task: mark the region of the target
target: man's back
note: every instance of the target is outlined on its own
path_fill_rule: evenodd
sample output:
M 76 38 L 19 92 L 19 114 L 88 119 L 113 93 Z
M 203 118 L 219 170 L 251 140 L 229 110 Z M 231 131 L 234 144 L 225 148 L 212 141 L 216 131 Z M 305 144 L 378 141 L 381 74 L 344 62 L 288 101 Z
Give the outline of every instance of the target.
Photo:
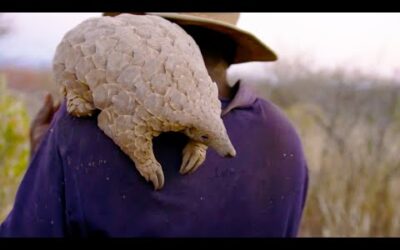
M 14 209 L 0 228 L 0 235 L 21 236 L 131 236 L 177 237 L 182 236 L 226 237 L 233 236 L 296 236 L 307 192 L 307 168 L 299 138 L 293 127 L 277 108 L 269 102 L 255 97 L 242 83 L 235 97 L 225 110 L 229 112 L 223 117 L 228 133 L 237 152 L 237 156 L 231 159 L 221 158 L 211 148 L 207 152 L 206 161 L 195 173 L 184 176 L 179 174 L 183 148 L 187 142 L 186 135 L 174 133 L 162 134 L 154 140 L 154 149 L 156 157 L 162 165 L 165 176 L 165 187 L 160 191 L 154 191 L 150 183 L 146 183 L 134 167 L 134 163 L 98 128 L 96 118 L 76 118 L 67 114 L 64 104 L 53 121 L 50 130 L 32 161 L 18 192 Z

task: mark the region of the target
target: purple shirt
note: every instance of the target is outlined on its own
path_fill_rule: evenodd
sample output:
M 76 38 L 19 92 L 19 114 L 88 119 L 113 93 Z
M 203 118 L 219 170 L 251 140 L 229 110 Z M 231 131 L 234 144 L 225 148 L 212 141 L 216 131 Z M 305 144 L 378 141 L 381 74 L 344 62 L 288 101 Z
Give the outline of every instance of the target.
M 165 176 L 165 187 L 160 191 L 153 191 L 152 184 L 145 181 L 134 167 L 134 163 L 98 128 L 96 118 L 74 118 L 67 113 L 65 105 L 57 112 L 48 132 L 31 162 L 19 188 L 13 209 L 0 227 L 0 236 L 59 237 L 67 236 L 154 237 L 293 237 L 297 235 L 308 187 L 308 172 L 300 139 L 295 129 L 279 109 L 270 102 L 256 97 L 246 85 L 240 84 L 233 101 L 223 101 L 223 120 L 237 153 L 235 158 L 221 158 L 213 149 L 208 149 L 206 159 L 202 166 L 191 175 L 183 176 L 179 174 L 183 148 L 188 140 L 185 135 L 177 133 L 165 133 L 154 139 L 154 149 L 156 157 L 162 165 Z

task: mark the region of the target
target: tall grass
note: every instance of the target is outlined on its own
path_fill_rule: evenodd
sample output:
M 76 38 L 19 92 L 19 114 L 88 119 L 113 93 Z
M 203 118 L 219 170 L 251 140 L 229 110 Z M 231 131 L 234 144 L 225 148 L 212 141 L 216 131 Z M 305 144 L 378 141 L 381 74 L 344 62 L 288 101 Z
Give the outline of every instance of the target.
M 0 159 L 0 221 L 2 221 L 10 210 L 13 202 L 17 187 L 26 168 L 29 156 L 29 143 L 28 139 L 29 131 L 29 119 L 27 111 L 22 101 L 10 94 L 6 87 L 4 79 L 0 76 Z
M 395 84 L 393 80 L 381 79 L 359 74 L 348 74 L 341 70 L 312 72 L 303 65 L 278 64 L 274 70 L 279 80 L 278 84 L 271 86 L 265 84 L 257 86 L 259 92 L 283 108 L 298 130 L 304 145 L 310 172 L 310 188 L 300 232 L 300 236 L 400 236 L 400 86 Z M 288 71 L 294 73 L 296 77 L 288 77 Z M 302 68 L 301 74 L 295 74 Z

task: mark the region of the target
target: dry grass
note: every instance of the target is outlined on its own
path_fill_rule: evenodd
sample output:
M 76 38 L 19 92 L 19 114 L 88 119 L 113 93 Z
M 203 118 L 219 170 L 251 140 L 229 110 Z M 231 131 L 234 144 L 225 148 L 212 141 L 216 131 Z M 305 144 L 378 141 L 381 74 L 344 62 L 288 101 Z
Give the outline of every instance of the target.
M 349 236 L 354 237 L 377 236 L 400 236 L 400 160 L 400 99 L 400 86 L 395 85 L 393 81 L 355 74 L 349 75 L 340 70 L 333 72 L 312 72 L 305 69 L 296 77 L 287 77 L 286 71 L 297 72 L 298 66 L 291 70 L 290 65 L 277 65 L 274 71 L 278 73 L 279 84 L 275 86 L 262 85 L 258 86 L 259 91 L 284 109 L 297 128 L 301 136 L 309 164 L 310 176 L 310 189 L 299 236 Z

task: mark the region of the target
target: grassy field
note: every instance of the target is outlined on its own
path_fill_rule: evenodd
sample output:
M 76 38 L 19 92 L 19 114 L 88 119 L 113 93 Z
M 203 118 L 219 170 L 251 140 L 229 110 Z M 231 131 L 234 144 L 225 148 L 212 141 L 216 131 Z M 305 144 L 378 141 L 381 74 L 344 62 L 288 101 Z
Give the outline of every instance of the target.
M 29 143 L 28 139 L 29 131 L 29 116 L 25 104 L 17 97 L 11 94 L 6 87 L 5 80 L 0 75 L 0 161 L 0 222 L 5 217 L 7 212 L 11 209 L 12 203 L 14 199 L 16 189 L 19 183 L 28 163 L 29 151 Z
M 273 69 L 279 82 L 272 84 L 265 82 L 251 84 L 261 96 L 271 100 L 283 109 L 296 127 L 302 139 L 310 171 L 310 183 L 309 194 L 299 236 L 400 236 L 400 172 L 400 110 L 400 84 L 391 79 L 382 79 L 358 73 L 346 74 L 342 70 L 314 72 L 308 69 L 305 63 L 280 62 Z M 47 72 L 43 72 L 31 75 L 19 83 L 15 79 L 15 73 L 5 72 L 14 91 L 14 98 L 27 105 L 27 111 L 31 117 L 38 109 L 45 89 L 57 93 Z M 20 177 L 16 175 L 3 178 L 6 167 L 0 160 L 0 221 L 9 209 Z M 37 87 L 34 83 L 29 91 L 18 85 L 23 82 L 38 82 Z M 21 130 L 21 138 L 26 137 L 26 127 Z M 22 110 L 16 117 L 24 117 Z M 4 115 L 5 110 L 0 110 L 0 115 Z M 26 144 L 26 138 L 20 144 Z M 5 141 L 0 137 L 0 144 Z
M 400 153 L 400 94 L 400 85 L 392 80 L 375 78 L 371 76 L 356 74 L 346 74 L 341 70 L 330 72 L 312 72 L 303 65 L 296 65 L 291 72 L 302 72 L 291 76 L 286 75 L 290 67 L 282 65 L 274 69 L 280 80 L 278 86 L 258 85 L 258 91 L 284 109 L 300 133 L 309 165 L 310 173 L 310 188 L 304 216 L 301 226 L 300 236 L 400 236 Z

